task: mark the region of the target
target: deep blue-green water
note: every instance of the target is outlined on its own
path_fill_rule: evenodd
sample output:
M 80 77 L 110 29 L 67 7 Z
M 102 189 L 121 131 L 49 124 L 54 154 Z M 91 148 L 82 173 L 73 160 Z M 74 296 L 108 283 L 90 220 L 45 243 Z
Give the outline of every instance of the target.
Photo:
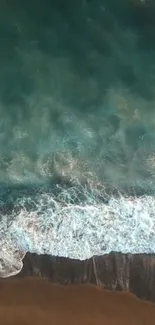
M 33 1 L 9 0 L 0 2 L 0 181 L 8 184 L 12 183 L 25 184 L 52 181 L 53 177 L 58 176 L 68 181 L 75 179 L 102 183 L 108 188 L 118 188 L 125 191 L 133 189 L 138 192 L 149 193 L 154 192 L 155 178 L 155 47 L 154 37 L 155 33 L 155 1 L 126 0 L 122 1 L 102 0 L 68 0 L 64 1 L 56 0 Z

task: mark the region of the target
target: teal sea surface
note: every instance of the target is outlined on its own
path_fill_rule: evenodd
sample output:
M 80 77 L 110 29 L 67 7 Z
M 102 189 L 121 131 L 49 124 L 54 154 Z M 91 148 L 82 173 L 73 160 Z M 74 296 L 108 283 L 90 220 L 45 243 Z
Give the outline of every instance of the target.
M 102 0 L 78 1 L 67 0 L 23 1 L 19 0 L 11 1 L 7 0 L 0 3 L 0 182 L 7 184 L 33 184 L 51 181 L 56 176 L 68 181 L 73 179 L 98 181 L 107 188 L 140 193 L 154 193 L 155 186 L 155 44 L 154 40 L 155 30 L 155 5 L 154 1 L 127 0 L 123 1 Z
M 127 252 L 155 252 L 154 238 L 155 210 L 155 40 L 155 0 L 149 0 L 28 0 L 1 0 L 0 5 L 0 207 L 1 217 L 0 230 L 1 238 L 0 245 L 5 247 L 7 233 L 6 250 L 13 249 L 19 251 L 27 250 L 82 259 L 98 254 L 107 253 L 112 250 Z M 2 258 L 6 255 L 1 252 Z

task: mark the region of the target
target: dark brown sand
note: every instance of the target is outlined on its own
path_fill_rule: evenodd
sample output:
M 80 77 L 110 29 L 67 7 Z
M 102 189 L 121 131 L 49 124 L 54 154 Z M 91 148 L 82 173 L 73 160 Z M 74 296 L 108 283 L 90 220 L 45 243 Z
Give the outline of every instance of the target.
M 10 278 L 6 279 L 0 279 L 0 325 L 23 325 L 29 324 L 58 325 L 97 325 L 101 324 L 108 325 L 155 325 L 155 304 L 145 302 L 139 300 L 133 296 L 128 294 L 105 291 L 89 285 L 67 286 L 54 285 L 39 278 L 29 278 L 21 279 Z

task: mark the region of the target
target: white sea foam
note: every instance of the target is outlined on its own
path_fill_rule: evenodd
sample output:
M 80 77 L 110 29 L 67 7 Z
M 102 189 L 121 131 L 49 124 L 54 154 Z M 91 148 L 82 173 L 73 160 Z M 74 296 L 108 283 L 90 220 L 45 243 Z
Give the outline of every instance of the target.
M 57 197 L 53 196 L 49 193 L 43 193 L 37 194 L 31 211 L 27 207 L 31 198 L 22 197 L 16 201 L 15 206 L 18 207 L 19 213 L 13 211 L 13 221 L 8 225 L 6 216 L 3 216 L 0 227 L 1 237 L 0 241 L 3 248 L 0 253 L 1 265 L 3 264 L 3 270 L 0 271 L 2 277 L 9 273 L 7 265 L 5 275 L 5 265 L 4 260 L 9 260 L 9 265 L 14 264 L 17 259 L 20 260 L 17 264 L 16 268 L 11 268 L 10 273 L 19 272 L 21 268 L 21 255 L 23 257 L 26 251 L 35 252 L 39 254 L 47 253 L 53 255 L 73 258 L 82 260 L 97 255 L 105 254 L 111 251 L 118 251 L 124 253 L 150 253 L 155 252 L 155 199 L 153 196 L 131 197 L 111 197 L 107 204 L 91 194 L 81 201 L 76 204 L 76 192 L 71 188 L 66 194 L 65 190 L 59 193 Z M 17 252 L 22 252 L 19 258 Z M 73 203 L 73 195 L 75 201 Z

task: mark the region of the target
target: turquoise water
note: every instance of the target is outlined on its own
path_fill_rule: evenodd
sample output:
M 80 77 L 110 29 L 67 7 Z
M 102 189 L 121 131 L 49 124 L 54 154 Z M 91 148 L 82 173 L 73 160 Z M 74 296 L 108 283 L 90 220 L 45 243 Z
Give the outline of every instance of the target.
M 0 182 L 10 184 L 36 184 L 50 182 L 56 179 L 72 182 L 98 184 L 104 185 L 107 189 L 136 193 L 154 193 L 155 175 L 155 46 L 154 38 L 155 32 L 155 6 L 153 1 L 112 1 L 108 0 L 74 1 L 18 1 L 1 1 L 0 6 Z
M 154 253 L 155 197 L 155 56 L 155 2 L 151 0 L 64 0 L 26 0 L 2 0 L 0 4 L 0 248 L 0 276 L 5 277 L 19 272 L 22 266 L 22 259 L 26 251 L 83 259 L 96 255 L 105 254 L 113 250 L 125 253 Z

